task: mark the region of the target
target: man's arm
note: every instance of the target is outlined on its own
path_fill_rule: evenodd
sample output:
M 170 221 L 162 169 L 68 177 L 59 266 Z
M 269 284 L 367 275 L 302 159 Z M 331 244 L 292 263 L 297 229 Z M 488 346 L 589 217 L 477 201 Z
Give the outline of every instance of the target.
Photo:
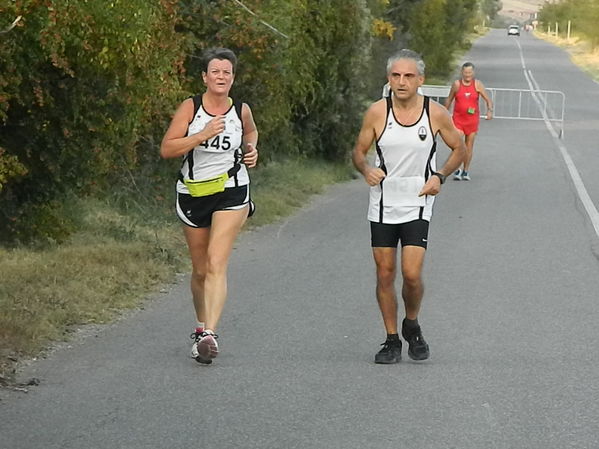
M 486 90 L 483 83 L 481 81 L 477 80 L 476 81 L 477 87 L 476 85 L 477 90 L 484 100 L 485 100 L 487 109 L 486 119 L 489 120 L 493 119 L 492 118 L 493 112 L 493 103 Z
M 466 148 L 461 135 L 454 126 L 448 111 L 435 102 L 431 102 L 430 108 L 431 116 L 431 123 L 435 134 L 438 132 L 451 151 L 450 155 L 443 166 L 437 172 L 444 176 L 448 176 L 460 166 L 466 154 Z M 419 196 L 428 195 L 437 195 L 440 191 L 440 178 L 436 176 L 431 176 L 424 186 Z
M 448 111 L 451 106 L 451 104 L 455 98 L 456 93 L 457 91 L 456 82 L 454 82 L 451 87 L 450 90 L 449 94 L 445 101 L 444 106 Z
M 352 154 L 352 160 L 355 167 L 364 177 L 367 183 L 372 186 L 378 184 L 384 179 L 385 175 L 383 170 L 369 165 L 366 157 L 368 152 L 376 138 L 375 126 L 376 120 L 379 114 L 377 110 L 382 109 L 375 102 L 367 111 L 364 117 L 363 123 Z

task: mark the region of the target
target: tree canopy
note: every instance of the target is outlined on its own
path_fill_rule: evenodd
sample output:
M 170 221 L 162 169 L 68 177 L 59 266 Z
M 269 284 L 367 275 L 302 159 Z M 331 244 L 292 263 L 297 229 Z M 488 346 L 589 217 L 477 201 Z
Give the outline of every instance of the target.
M 423 54 L 430 75 L 441 76 L 451 68 L 452 54 L 466 44 L 465 39 L 488 0 L 201 0 L 107 0 L 16 0 L 0 2 L 0 241 L 27 242 L 41 237 L 60 241 L 68 237 L 71 227 L 61 213 L 61 200 L 66 194 L 95 195 L 142 179 L 148 187 L 139 193 L 152 194 L 151 184 L 164 183 L 166 174 L 172 176 L 175 165 L 159 160 L 157 146 L 177 105 L 191 94 L 202 92 L 199 54 L 209 46 L 229 47 L 239 55 L 239 67 L 232 95 L 251 105 L 259 127 L 261 157 L 264 162 L 284 156 L 320 157 L 332 160 L 346 160 L 359 128 L 365 101 L 377 95 L 384 80 L 384 60 L 391 51 L 408 46 Z
M 573 27 L 576 32 L 580 34 L 590 42 L 593 48 L 599 47 L 599 27 L 596 26 L 599 22 L 599 3 L 595 0 L 562 0 L 561 2 L 555 3 L 546 3 L 542 8 L 539 14 L 539 20 L 542 27 L 553 26 L 557 23 L 559 24 L 559 29 L 565 30 L 569 21 L 571 21 Z

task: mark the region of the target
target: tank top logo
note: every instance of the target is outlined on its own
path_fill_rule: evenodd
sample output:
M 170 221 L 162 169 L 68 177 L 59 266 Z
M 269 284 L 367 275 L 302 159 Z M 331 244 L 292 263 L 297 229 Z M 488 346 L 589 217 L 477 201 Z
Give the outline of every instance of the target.
M 232 132 L 236 132 L 236 133 L 241 131 L 241 127 L 237 125 L 239 124 L 238 123 L 234 118 L 231 118 L 227 121 L 226 126 L 226 130 Z
M 425 141 L 425 140 L 427 137 L 427 131 L 425 127 L 423 126 L 421 126 L 418 130 L 418 135 L 421 141 Z

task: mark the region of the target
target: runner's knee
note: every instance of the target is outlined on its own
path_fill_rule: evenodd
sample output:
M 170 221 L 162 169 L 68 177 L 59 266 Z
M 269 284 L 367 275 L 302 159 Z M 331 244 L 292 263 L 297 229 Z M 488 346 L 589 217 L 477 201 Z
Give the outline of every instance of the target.
M 396 277 L 396 272 L 395 268 L 390 265 L 379 265 L 377 268 L 377 285 L 381 287 L 386 288 L 393 285 Z
M 227 269 L 227 265 L 228 261 L 227 258 L 217 255 L 208 255 L 208 258 L 206 266 L 206 275 L 217 275 L 225 273 Z
M 192 275 L 195 281 L 202 283 L 205 281 L 206 275 L 206 269 L 202 267 L 203 268 L 194 267 L 193 272 L 192 270 Z
M 419 270 L 413 269 L 404 269 L 402 273 L 403 282 L 406 287 L 412 288 L 416 288 L 421 285 L 421 274 Z

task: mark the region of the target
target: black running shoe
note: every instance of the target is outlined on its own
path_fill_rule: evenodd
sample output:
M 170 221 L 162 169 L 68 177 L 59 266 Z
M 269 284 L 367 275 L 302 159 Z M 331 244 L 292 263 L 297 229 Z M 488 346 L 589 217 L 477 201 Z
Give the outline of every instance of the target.
M 419 361 L 428 359 L 430 354 L 429 351 L 429 347 L 422 335 L 420 326 L 410 329 L 408 329 L 404 326 L 402 326 L 402 335 L 409 345 L 408 352 L 409 357 L 413 360 L 417 360 Z
M 401 361 L 401 357 L 402 343 L 400 340 L 395 341 L 391 341 L 387 340 L 385 343 L 381 344 L 383 347 L 375 356 L 375 363 L 380 364 L 392 364 L 397 363 Z

